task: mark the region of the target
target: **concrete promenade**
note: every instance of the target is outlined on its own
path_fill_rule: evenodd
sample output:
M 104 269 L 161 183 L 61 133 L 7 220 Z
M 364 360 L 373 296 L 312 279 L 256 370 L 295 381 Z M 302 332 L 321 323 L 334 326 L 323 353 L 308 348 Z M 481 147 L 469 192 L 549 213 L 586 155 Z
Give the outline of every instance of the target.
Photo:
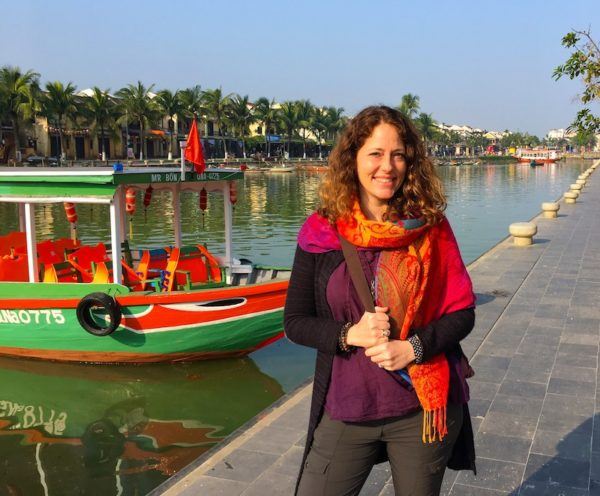
M 443 488 L 443 495 L 556 495 L 575 496 L 600 495 L 600 422 L 594 419 L 600 408 L 598 396 L 598 355 L 600 336 L 600 170 L 600 166 L 588 179 L 576 205 L 567 205 L 562 201 L 557 219 L 534 218 L 539 231 L 532 246 L 517 248 L 507 238 L 472 264 L 469 269 L 478 299 L 476 327 L 462 345 L 477 374 L 470 380 L 472 417 L 476 438 L 478 476 L 465 472 L 447 471 Z M 155 490 L 152 495 L 180 496 L 292 495 L 303 448 L 312 385 L 308 384 L 286 397 L 252 424 Z M 389 496 L 394 494 L 388 463 L 375 466 L 360 496 Z

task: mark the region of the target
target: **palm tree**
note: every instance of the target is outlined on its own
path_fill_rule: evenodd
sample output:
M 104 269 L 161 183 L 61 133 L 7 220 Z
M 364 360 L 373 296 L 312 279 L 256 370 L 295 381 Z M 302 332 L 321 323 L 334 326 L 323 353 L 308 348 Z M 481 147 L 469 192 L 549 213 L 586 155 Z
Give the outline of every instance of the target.
M 107 160 L 106 151 L 104 147 L 104 139 L 106 131 L 111 131 L 112 136 L 117 134 L 117 121 L 120 116 L 116 103 L 109 93 L 109 90 L 102 90 L 97 87 L 92 87 L 93 94 L 84 98 L 84 106 L 83 113 L 86 119 L 91 126 L 90 132 L 96 135 L 98 143 L 98 149 L 101 154 L 103 162 Z
M 310 129 L 317 139 L 319 151 L 319 159 L 322 159 L 322 143 L 324 140 L 325 135 L 327 131 L 328 119 L 328 114 L 326 109 L 322 108 L 315 107 L 312 120 Z
M 168 115 L 169 117 L 168 125 L 170 134 L 169 140 L 168 159 L 172 161 L 173 155 L 173 138 L 177 133 L 174 124 L 174 118 L 176 114 L 178 116 L 183 114 L 184 107 L 180 99 L 181 93 L 179 90 L 174 93 L 168 90 L 163 90 L 158 92 L 156 102 L 158 106 L 164 115 Z
M 425 147 L 428 154 L 428 142 L 434 137 L 437 130 L 434 120 L 431 115 L 424 112 L 421 112 L 417 118 L 416 117 L 415 123 L 425 143 Z
M 224 153 L 224 158 L 227 160 L 228 156 L 225 139 L 223 133 L 223 125 L 230 99 L 230 94 L 223 96 L 221 87 L 216 89 L 203 91 L 203 103 L 207 114 L 207 118 L 212 120 L 217 124 L 219 131 L 219 135 L 223 143 Z
M 205 113 L 205 109 L 203 103 L 203 93 L 199 84 L 193 87 L 184 89 L 179 91 L 179 98 L 182 108 L 183 115 L 186 119 L 188 126 L 192 123 L 191 122 L 195 115 L 200 119 Z
M 13 128 L 15 151 L 20 152 L 20 135 L 27 119 L 31 118 L 35 112 L 35 95 L 39 82 L 39 74 L 31 70 L 22 73 L 18 67 L 4 66 L 0 70 L 0 92 L 3 103 L 4 110 L 3 114 L 10 122 Z
M 265 145 L 267 157 L 270 157 L 271 143 L 269 136 L 272 125 L 276 122 L 278 113 L 274 106 L 275 104 L 274 100 L 269 101 L 266 97 L 261 97 L 256 102 L 254 111 L 256 119 L 261 122 L 265 135 Z
M 246 137 L 249 125 L 256 120 L 256 119 L 251 109 L 248 94 L 243 97 L 237 94 L 230 98 L 227 108 L 227 118 L 242 140 L 242 145 L 243 157 L 246 158 L 245 136 Z
M 297 111 L 298 119 L 298 126 L 300 130 L 303 142 L 303 158 L 306 159 L 306 150 L 307 132 L 311 129 L 314 110 L 313 104 L 308 100 L 301 100 L 296 102 Z
M 66 156 L 64 144 L 64 132 L 69 121 L 74 122 L 79 111 L 78 103 L 75 94 L 76 87 L 70 82 L 65 86 L 62 82 L 58 81 L 48 82 L 45 86 L 46 91 L 42 98 L 42 113 L 57 127 L 58 131 L 60 147 L 60 156 L 63 160 Z
M 147 89 L 139 80 L 136 86 L 132 84 L 119 90 L 116 95 L 120 98 L 120 105 L 125 115 L 122 116 L 121 121 L 138 121 L 140 129 L 140 161 L 147 155 L 147 144 L 145 138 L 145 129 L 158 120 L 159 116 L 159 111 L 157 103 L 148 95 L 155 85 L 150 85 Z
M 418 112 L 420 108 L 420 100 L 419 96 L 409 93 L 402 96 L 401 102 L 399 106 L 397 107 L 399 111 L 409 119 L 414 119 Z
M 344 127 L 347 121 L 347 117 L 343 116 L 344 108 L 338 107 L 327 107 L 326 111 L 327 115 L 326 124 L 326 134 L 332 141 L 336 140 L 339 133 Z
M 287 136 L 287 151 L 289 157 L 292 137 L 299 126 L 298 106 L 296 102 L 288 101 L 283 103 L 282 102 L 278 117 L 281 125 Z

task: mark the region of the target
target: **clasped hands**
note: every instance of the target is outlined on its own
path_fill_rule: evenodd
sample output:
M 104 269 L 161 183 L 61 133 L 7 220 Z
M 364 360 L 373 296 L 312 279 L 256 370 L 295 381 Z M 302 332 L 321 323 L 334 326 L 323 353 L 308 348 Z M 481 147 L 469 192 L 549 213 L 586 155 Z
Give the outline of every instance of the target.
M 348 345 L 365 348 L 365 355 L 381 368 L 392 371 L 402 369 L 415 360 L 413 347 L 408 341 L 389 339 L 390 331 L 390 321 L 388 313 L 389 307 L 375 307 L 375 312 L 365 312 L 358 323 L 354 324 L 348 331 L 347 338 Z

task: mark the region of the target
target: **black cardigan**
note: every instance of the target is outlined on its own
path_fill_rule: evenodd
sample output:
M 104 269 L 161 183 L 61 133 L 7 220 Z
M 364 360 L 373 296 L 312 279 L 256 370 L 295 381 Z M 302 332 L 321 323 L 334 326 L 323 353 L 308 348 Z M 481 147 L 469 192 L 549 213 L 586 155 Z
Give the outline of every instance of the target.
M 307 252 L 297 247 L 284 310 L 284 324 L 286 336 L 295 343 L 317 349 L 317 354 L 308 432 L 302 464 L 300 468 L 300 477 L 313 439 L 314 431 L 321 418 L 330 381 L 334 356 L 338 350 L 338 342 L 339 334 L 344 322 L 337 322 L 333 319 L 326 297 L 327 284 L 332 273 L 344 259 L 342 251 L 333 251 L 317 254 Z M 462 354 L 459 343 L 474 327 L 474 309 L 467 309 L 449 314 L 421 329 L 413 329 L 422 342 L 425 360 L 442 352 Z M 455 446 L 453 455 L 447 466 L 456 470 L 470 469 L 475 471 L 475 458 L 472 427 L 467 405 L 465 405 L 463 427 Z M 381 461 L 387 460 L 384 452 Z

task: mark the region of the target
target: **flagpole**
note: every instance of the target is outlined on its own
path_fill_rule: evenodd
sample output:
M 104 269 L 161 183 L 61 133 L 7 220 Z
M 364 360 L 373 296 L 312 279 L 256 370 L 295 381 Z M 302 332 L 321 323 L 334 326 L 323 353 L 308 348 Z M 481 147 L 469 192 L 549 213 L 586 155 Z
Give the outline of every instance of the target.
M 181 173 L 181 181 L 185 181 L 185 149 L 187 145 L 187 141 L 180 141 L 181 159 L 180 167 Z

